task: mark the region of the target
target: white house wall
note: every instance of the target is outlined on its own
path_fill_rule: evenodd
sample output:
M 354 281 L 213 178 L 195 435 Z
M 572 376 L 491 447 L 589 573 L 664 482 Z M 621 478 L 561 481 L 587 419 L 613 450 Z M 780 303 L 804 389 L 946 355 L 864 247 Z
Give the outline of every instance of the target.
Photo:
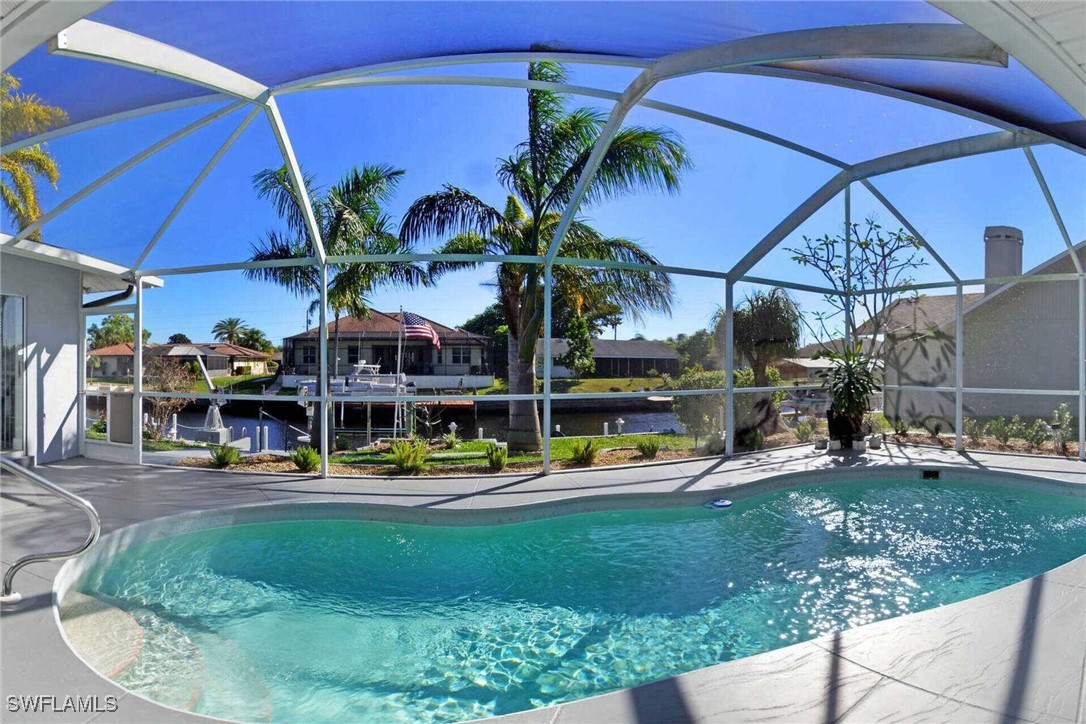
M 76 270 L 4 253 L 0 260 L 0 293 L 24 297 L 26 322 L 25 337 L 27 342 L 23 357 L 25 363 L 27 456 L 33 456 L 38 464 L 79 455 L 79 448 L 78 341 L 83 332 L 79 310 L 81 302 L 81 273 Z
M 1077 282 L 1071 281 L 1018 284 L 964 315 L 963 386 L 969 388 L 1076 390 L 1079 383 L 1076 365 L 1078 344 Z M 886 384 L 953 387 L 955 344 L 952 323 L 947 329 L 912 340 L 895 340 L 886 350 Z M 1064 398 L 1038 395 L 1004 395 L 967 393 L 964 398 L 964 415 L 980 417 L 1013 416 L 1048 418 Z M 955 396 L 951 393 L 886 392 L 886 416 L 902 415 L 913 419 L 939 421 L 945 431 L 953 428 Z M 1045 270 L 1048 274 L 1074 271 L 1071 259 L 1065 259 Z

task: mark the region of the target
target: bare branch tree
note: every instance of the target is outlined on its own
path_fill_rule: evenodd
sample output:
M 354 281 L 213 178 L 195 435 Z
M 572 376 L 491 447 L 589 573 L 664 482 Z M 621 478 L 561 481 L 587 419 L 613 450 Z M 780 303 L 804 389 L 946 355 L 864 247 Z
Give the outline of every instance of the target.
M 144 364 L 143 381 L 145 390 L 159 392 L 195 392 L 196 377 L 187 364 L 177 359 L 163 356 L 148 356 Z M 168 398 L 152 397 L 147 399 L 151 407 L 150 418 L 144 428 L 146 437 L 157 440 L 164 438 L 172 415 L 179 412 L 190 404 L 192 400 L 185 398 Z

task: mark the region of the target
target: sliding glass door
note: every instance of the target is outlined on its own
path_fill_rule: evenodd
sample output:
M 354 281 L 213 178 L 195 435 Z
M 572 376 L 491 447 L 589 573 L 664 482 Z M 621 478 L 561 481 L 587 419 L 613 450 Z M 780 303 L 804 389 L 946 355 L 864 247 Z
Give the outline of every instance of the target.
M 23 297 L 0 295 L 0 452 L 8 454 L 25 452 L 25 404 L 26 396 L 23 352 L 25 344 L 24 303 Z

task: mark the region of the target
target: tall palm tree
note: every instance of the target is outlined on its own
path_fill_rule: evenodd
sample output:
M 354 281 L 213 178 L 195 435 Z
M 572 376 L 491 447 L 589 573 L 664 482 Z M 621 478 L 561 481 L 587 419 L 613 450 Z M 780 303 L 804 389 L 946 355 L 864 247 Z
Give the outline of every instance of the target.
M 56 161 L 42 144 L 32 146 L 3 154 L 0 158 L 0 200 L 20 231 L 32 223 L 42 214 L 37 192 L 38 179 L 43 178 L 56 189 L 59 171 Z M 0 73 L 0 144 L 5 145 L 17 138 L 40 133 L 64 122 L 68 116 L 62 109 L 45 104 L 37 95 L 19 93 L 20 82 L 8 73 Z M 30 235 L 31 239 L 41 241 L 40 230 Z
M 243 335 L 247 333 L 249 329 L 240 318 L 226 318 L 216 323 L 212 330 L 212 334 L 217 341 L 233 344 L 238 344 Z
M 327 254 L 331 256 L 365 254 L 369 255 L 410 253 L 414 246 L 400 240 L 391 230 L 390 219 L 383 209 L 391 199 L 404 172 L 386 165 L 367 165 L 351 170 L 323 195 L 314 190 L 312 176 L 304 175 L 304 184 L 311 201 Z M 375 264 L 350 263 L 332 265 L 329 269 L 328 302 L 335 316 L 333 359 L 338 362 L 340 341 L 339 322 L 344 313 L 361 318 L 369 315 L 369 293 L 384 285 L 409 286 L 429 283 L 425 269 L 413 261 Z M 252 180 L 258 196 L 271 201 L 288 228 L 283 232 L 269 232 L 252 249 L 251 260 L 256 261 L 300 259 L 312 255 L 300 202 L 285 167 L 260 171 Z M 245 274 L 250 278 L 272 281 L 298 296 L 311 296 L 320 290 L 319 268 L 311 265 L 248 269 Z M 339 372 L 333 366 L 332 377 Z
M 409 209 L 401 223 L 401 239 L 414 242 L 426 237 L 441 239 L 440 253 L 544 255 L 607 117 L 591 108 L 565 109 L 565 95 L 534 89 L 528 91 L 528 139 L 517 146 L 512 155 L 498 161 L 498 180 L 510 193 L 501 211 L 468 192 L 448 184 L 440 192 L 420 198 Z M 672 131 L 660 128 L 623 127 L 615 136 L 583 198 L 582 207 L 647 188 L 675 193 L 682 172 L 691 166 L 687 151 Z M 496 270 L 498 297 L 509 331 L 509 391 L 520 394 L 535 392 L 535 347 L 543 320 L 542 273 L 538 265 L 500 264 Z M 634 318 L 646 311 L 669 312 L 673 286 L 667 274 L 557 266 L 554 274 L 556 294 L 586 298 L 594 288 L 608 289 L 608 297 Z M 606 237 L 582 219 L 575 220 L 562 241 L 560 256 L 656 264 L 658 260 L 631 240 Z M 509 448 L 519 451 L 537 451 L 541 445 L 538 415 L 534 401 L 517 401 L 510 404 Z M 548 62 L 529 63 L 528 79 L 561 83 L 568 79 L 563 65 Z M 437 262 L 429 266 L 431 277 L 473 264 Z

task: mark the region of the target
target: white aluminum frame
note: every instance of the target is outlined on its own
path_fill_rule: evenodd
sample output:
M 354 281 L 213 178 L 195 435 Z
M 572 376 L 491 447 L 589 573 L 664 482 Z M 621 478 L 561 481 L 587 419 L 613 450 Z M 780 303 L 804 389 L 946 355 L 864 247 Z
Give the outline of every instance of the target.
M 850 218 L 850 183 L 860 181 L 918 239 L 954 281 L 905 286 L 901 290 L 955 286 L 957 296 L 956 419 L 960 446 L 962 393 L 961 364 L 962 287 L 966 285 L 904 217 L 869 181 L 871 177 L 942 160 L 1023 147 L 1075 261 L 1076 275 L 1035 275 L 1011 280 L 1035 282 L 1071 277 L 1079 281 L 1080 325 L 1086 321 L 1086 278 L 1029 144 L 1054 142 L 1083 154 L 1085 150 L 1038 132 L 1024 131 L 1002 120 L 919 95 L 847 78 L 836 78 L 767 64 L 831 58 L 902 58 L 1007 65 L 1007 53 L 972 28 L 947 24 L 899 24 L 813 29 L 755 36 L 679 53 L 651 61 L 596 54 L 538 52 L 477 54 L 389 63 L 326 73 L 270 88 L 203 58 L 137 34 L 82 19 L 57 35 L 51 43 L 51 51 L 157 73 L 213 90 L 211 94 L 120 113 L 59 129 L 8 145 L 9 150 L 139 115 L 233 98 L 238 99 L 148 148 L 70 197 L 7 243 L 19 241 L 101 186 L 167 146 L 248 103 L 255 106 L 205 166 L 158 229 L 132 268 L 135 273 L 196 189 L 260 110 L 264 111 L 303 206 L 303 214 L 315 253 L 312 259 L 291 260 L 290 264 L 316 264 L 321 270 L 320 394 L 309 398 L 320 404 L 320 415 L 334 399 L 328 388 L 327 267 L 330 263 L 447 259 L 438 255 L 392 255 L 385 257 L 327 257 L 285 123 L 275 102 L 275 95 L 313 89 L 365 85 L 440 83 L 518 87 L 541 87 L 614 100 L 615 104 L 564 211 L 553 240 L 543 257 L 516 257 L 517 262 L 544 266 L 544 394 L 500 396 L 512 399 L 544 399 L 544 472 L 550 472 L 551 301 L 554 264 L 655 271 L 723 279 L 725 283 L 726 358 L 727 386 L 723 391 L 676 391 L 676 395 L 724 393 L 727 397 L 727 454 L 734 452 L 734 329 L 734 284 L 739 281 L 766 283 L 824 293 L 837 292 L 809 285 L 783 283 L 746 276 L 752 267 L 806 219 L 843 190 L 846 196 L 846 225 Z M 561 242 L 598 167 L 627 113 L 638 104 L 744 133 L 830 164 L 840 171 L 798 207 L 727 272 L 558 258 Z M 729 72 L 768 75 L 837 85 L 912 101 L 990 123 L 1005 130 L 913 149 L 851 165 L 785 139 L 700 112 L 646 99 L 646 95 L 661 81 L 699 72 Z M 434 77 L 371 78 L 375 74 L 429 67 L 546 59 L 644 68 L 622 94 L 576 86 L 494 78 Z M 1086 336 L 1079 333 L 1080 458 L 1086 450 Z M 146 274 L 183 274 L 288 265 L 242 262 L 154 270 Z M 157 395 L 142 391 L 142 344 L 135 345 L 134 425 L 140 426 L 142 398 Z M 326 421 L 321 427 L 321 475 L 328 476 L 329 429 Z M 137 278 L 136 335 L 142 338 L 142 282 Z M 641 396 L 645 393 L 565 395 L 577 399 Z M 483 263 L 514 261 L 514 257 L 464 258 Z M 133 443 L 141 451 L 141 437 L 137 428 Z

